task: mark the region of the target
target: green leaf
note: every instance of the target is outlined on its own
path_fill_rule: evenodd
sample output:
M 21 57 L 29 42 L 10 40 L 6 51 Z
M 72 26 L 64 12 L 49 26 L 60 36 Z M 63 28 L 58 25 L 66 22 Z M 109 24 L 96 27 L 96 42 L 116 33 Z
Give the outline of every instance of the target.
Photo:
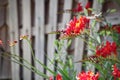
M 38 60 L 36 60 L 39 64 L 47 70 L 54 75 L 56 75 L 56 73 L 49 68 L 40 61 Z
M 111 31 L 106 31 L 106 34 L 109 35 L 111 34 Z
M 117 11 L 116 9 L 112 9 L 111 8 L 110 13 L 113 13 Z
M 92 26 L 91 24 L 92 28 L 94 28 L 96 24 L 96 20 L 92 20 Z
M 110 23 L 108 23 L 108 26 L 110 27 L 114 26 Z
M 67 75 L 67 71 L 59 69 L 57 70 L 62 74 L 63 80 L 71 80 L 69 76 Z
M 105 30 L 102 30 L 102 32 L 101 30 L 99 34 L 103 36 L 105 35 Z
M 113 13 L 117 11 L 116 9 L 109 9 L 105 12 L 109 13 Z
M 101 42 L 100 36 L 97 36 L 97 40 L 100 44 Z
M 57 47 L 58 44 L 58 40 L 55 40 L 54 43 Z
M 70 40 L 69 38 L 67 45 L 67 47 L 71 47 L 70 46 L 72 42 L 71 38 Z
M 73 64 L 72 59 L 69 59 L 69 64 L 71 68 Z
M 88 10 L 84 8 L 84 13 L 87 17 L 88 15 Z

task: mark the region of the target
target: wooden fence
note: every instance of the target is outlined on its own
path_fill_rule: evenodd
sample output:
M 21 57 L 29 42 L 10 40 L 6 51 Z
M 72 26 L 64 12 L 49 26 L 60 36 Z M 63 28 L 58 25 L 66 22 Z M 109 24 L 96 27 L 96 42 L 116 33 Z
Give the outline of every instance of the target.
M 35 62 L 33 62 L 31 54 L 31 51 L 27 45 L 26 47 L 26 42 L 22 41 L 19 41 L 19 36 L 22 35 L 29 35 L 32 39 L 33 48 L 35 52 L 35 57 L 50 68 L 50 69 L 54 70 L 54 65 L 51 65 L 49 61 L 45 56 L 46 54 L 48 58 L 53 59 L 54 57 L 55 48 L 54 47 L 54 42 L 56 38 L 56 35 L 48 35 L 47 33 L 52 31 L 56 31 L 57 30 L 65 27 L 66 23 L 70 21 L 70 20 L 73 15 L 72 13 L 65 13 L 59 14 L 57 13 L 67 9 L 71 9 L 74 8 L 76 3 L 75 0 L 8 0 L 8 5 L 6 9 L 7 13 L 6 21 L 8 25 L 9 31 L 10 41 L 18 40 L 18 44 L 15 47 L 11 48 L 11 52 L 15 52 L 13 53 L 15 54 L 22 57 L 28 61 L 33 65 L 36 66 L 37 69 L 44 73 L 45 73 L 50 76 L 52 75 L 47 71 L 39 64 Z M 11 69 L 12 77 L 11 75 L 12 80 L 43 80 L 43 77 L 37 75 L 32 73 L 31 71 L 13 62 L 11 62 L 11 66 L 12 70 Z M 84 42 L 81 40 L 76 38 L 73 43 L 74 55 L 74 61 L 77 61 L 82 59 L 83 58 L 84 46 Z M 98 12 L 102 11 L 101 10 L 102 5 L 98 3 L 98 1 L 97 0 L 93 0 L 93 8 L 97 10 L 98 8 L 99 10 Z M 75 70 L 76 68 L 77 72 L 81 71 L 82 67 L 82 64 L 80 63 L 76 63 L 75 66 Z M 84 7 L 87 2 L 87 0 L 76 0 L 81 2 Z M 27 64 L 23 61 L 23 62 L 25 65 Z M 97 26 L 99 27 L 99 23 Z

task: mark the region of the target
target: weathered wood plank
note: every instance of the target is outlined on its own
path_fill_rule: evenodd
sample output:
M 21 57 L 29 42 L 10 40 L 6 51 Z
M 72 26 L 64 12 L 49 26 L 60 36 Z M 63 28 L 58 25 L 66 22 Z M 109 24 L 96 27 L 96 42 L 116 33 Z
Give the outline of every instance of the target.
M 63 13 L 62 24 L 63 25 L 59 28 L 63 27 L 61 28 L 65 28 L 67 23 L 70 21 L 71 17 L 71 13 Z M 64 10 L 71 9 L 72 9 L 72 2 L 74 1 L 71 0 L 67 1 L 69 0 L 64 0 Z
M 84 48 L 84 41 L 82 39 L 78 38 L 75 39 L 75 44 L 74 49 L 75 47 L 74 58 L 74 62 L 81 60 L 82 60 L 84 53 L 83 54 Z M 82 63 L 80 61 L 79 63 L 75 63 L 75 65 L 74 63 L 75 69 L 77 72 L 78 73 L 81 71 L 82 67 Z
M 49 27 L 49 32 L 54 31 L 56 31 L 57 23 L 57 6 L 58 0 L 50 0 L 49 7 L 49 24 L 48 29 Z M 55 52 L 54 46 L 54 42 L 56 38 L 56 35 L 54 34 L 52 35 L 48 35 L 48 40 L 47 44 L 48 42 L 47 47 L 47 57 L 52 60 L 54 59 L 54 50 Z M 54 64 L 50 64 L 52 63 L 48 60 L 47 59 L 47 64 L 48 68 L 49 68 L 54 71 Z M 47 73 L 48 76 L 52 75 L 48 70 Z
M 70 20 L 71 19 L 71 13 L 63 13 L 62 23 L 61 23 L 61 26 L 59 27 L 59 30 L 64 29 L 66 28 L 66 25 Z M 73 1 L 72 0 L 69 0 L 69 1 L 68 0 L 64 0 L 64 7 L 63 8 L 64 10 L 67 10 L 67 9 L 72 9 L 72 3 Z M 63 46 L 64 46 L 64 48 L 62 48 L 62 52 L 64 52 L 63 55 L 65 55 L 65 56 L 63 56 L 64 58 L 62 58 L 63 60 L 62 60 L 64 64 L 66 60 L 66 56 L 67 54 L 65 55 L 65 53 L 68 53 L 66 51 L 67 50 L 67 40 L 64 40 L 64 43 Z M 58 64 L 59 67 L 62 68 L 62 66 L 60 64 Z M 62 53 L 61 53 L 62 54 Z
M 75 39 L 75 44 L 74 49 L 75 47 L 74 58 L 74 62 L 81 60 L 82 60 L 84 53 L 83 54 L 84 48 L 84 41 L 82 39 L 78 38 Z M 74 66 L 75 64 L 75 69 L 77 72 L 78 73 L 81 71 L 82 67 L 82 63 L 75 63 Z M 80 0 L 78 1 L 82 3 L 81 4 L 84 8 L 85 4 L 86 6 L 87 0 Z M 84 36 L 83 35 L 83 37 L 84 37 Z
M 36 39 L 35 44 L 35 55 L 36 59 L 37 59 L 44 64 L 44 58 L 45 52 L 44 49 L 45 51 L 44 47 L 45 41 L 44 43 L 45 39 L 44 36 L 45 38 L 45 34 L 44 30 L 45 32 L 44 17 L 45 16 L 44 13 L 45 15 L 44 10 L 44 0 L 35 0 L 35 5 L 36 3 L 35 8 L 35 31 L 36 29 L 35 34 Z M 44 73 L 44 68 L 37 62 L 34 63 L 37 65 L 35 65 L 38 70 Z M 43 77 L 40 76 L 36 74 L 35 76 L 35 80 L 43 80 Z
M 4 12 L 5 8 L 6 7 L 1 7 L 0 10 L 0 26 L 1 28 L 4 23 L 5 19 L 4 20 L 5 16 L 5 10 Z
M 32 1 L 28 0 L 22 0 L 22 12 L 23 16 L 22 14 L 22 20 L 23 26 L 22 33 L 20 34 L 25 35 L 29 35 L 30 38 L 31 34 L 31 8 L 30 10 L 31 6 L 31 3 L 30 2 Z M 31 53 L 29 45 L 27 45 L 26 41 L 23 40 L 22 46 L 23 52 L 23 58 L 26 59 L 30 64 L 31 62 Z M 31 80 L 31 71 L 27 69 L 24 67 L 23 70 L 23 76 L 24 80 Z M 24 65 L 28 66 L 28 64 L 26 64 L 23 60 Z
M 18 26 L 18 19 L 17 6 L 17 2 L 16 1 L 18 0 L 10 0 L 12 1 L 8 0 L 9 6 L 9 16 L 8 14 L 9 18 L 9 28 L 10 32 L 9 30 L 10 41 L 18 40 L 16 41 L 18 41 L 18 45 L 17 43 L 16 46 L 11 48 L 11 53 L 15 54 L 19 56 L 19 39 Z M 12 80 L 19 80 L 20 79 L 19 76 L 19 65 L 13 62 L 11 64 L 12 68 L 11 66 L 12 70 Z M 13 57 L 12 59 L 14 60 Z
M 5 46 L 0 45 L 0 66 L 1 64 L 0 69 L 0 79 L 11 79 L 11 61 L 6 59 L 10 59 L 10 56 L 6 57 L 8 56 L 4 57 L 3 56 L 4 53 L 5 55 L 7 51 L 10 51 L 8 47 L 8 46 L 7 42 L 9 38 L 8 37 L 8 27 L 9 26 L 5 25 L 1 27 L 0 28 L 0 39 L 3 41 L 4 45 Z

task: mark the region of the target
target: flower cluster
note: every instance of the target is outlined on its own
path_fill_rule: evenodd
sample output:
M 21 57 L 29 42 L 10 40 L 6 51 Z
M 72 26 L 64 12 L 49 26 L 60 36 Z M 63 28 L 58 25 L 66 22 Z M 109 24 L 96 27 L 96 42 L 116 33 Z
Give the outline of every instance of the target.
M 67 25 L 67 27 L 64 31 L 64 35 L 61 36 L 63 37 L 67 37 L 79 35 L 87 26 L 88 22 L 89 24 L 89 19 L 88 19 L 84 16 L 80 16 L 80 18 L 78 20 L 75 16 L 74 19 L 70 21 Z
M 87 71 L 89 72 L 82 72 L 78 74 L 76 78 L 78 79 L 76 80 L 98 80 L 99 76 L 99 73 L 94 74 L 92 71 Z
M 113 54 L 116 55 L 117 55 L 117 47 L 115 42 L 112 42 L 112 43 L 108 41 L 107 40 L 105 46 L 104 44 L 100 46 L 99 45 L 96 49 L 96 55 L 98 56 L 107 57 Z
M 82 7 L 80 2 L 76 5 L 78 6 L 71 11 L 76 12 L 82 12 L 83 11 L 83 7 Z M 89 0 L 85 6 L 85 10 L 86 8 L 88 11 L 91 6 L 91 2 Z
M 75 12 L 79 12 L 83 11 L 83 9 L 81 5 L 81 3 L 78 3 L 76 8 L 71 11 Z

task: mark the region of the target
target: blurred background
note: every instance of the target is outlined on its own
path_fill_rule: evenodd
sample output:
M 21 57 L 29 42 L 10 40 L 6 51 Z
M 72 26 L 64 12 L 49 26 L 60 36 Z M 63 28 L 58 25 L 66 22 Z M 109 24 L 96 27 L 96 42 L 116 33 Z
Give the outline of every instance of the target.
M 52 31 L 60 30 L 66 27 L 65 25 L 66 25 L 75 14 L 71 12 L 65 12 L 66 9 L 71 10 L 76 7 L 79 1 L 84 8 L 86 4 L 89 1 L 92 3 L 91 8 L 95 9 L 96 11 L 97 12 L 93 14 L 99 14 L 102 10 L 103 15 L 105 15 L 106 20 L 110 22 L 113 25 L 119 25 L 120 23 L 120 0 L 4 0 L 0 0 L 0 40 L 2 40 L 4 45 L 0 45 L 0 80 L 43 80 L 43 78 L 35 74 L 18 64 L 14 63 L 10 61 L 11 57 L 2 57 L 3 54 L 9 53 L 14 50 L 14 54 L 15 54 L 27 60 L 34 66 L 35 66 L 41 71 L 46 74 L 50 74 L 43 68 L 37 63 L 34 62 L 30 53 L 31 53 L 29 48 L 24 44 L 27 44 L 23 41 L 19 41 L 19 36 L 22 35 L 27 35 L 31 38 L 32 44 L 33 49 L 35 53 L 35 57 L 37 58 L 43 63 L 53 70 L 55 70 L 54 65 L 48 65 L 49 63 L 45 55 L 46 55 L 51 59 L 53 59 L 55 50 L 54 45 L 54 41 L 59 38 L 57 37 L 60 36 L 55 34 L 53 35 L 47 34 Z M 74 61 L 77 61 L 82 59 L 85 55 L 89 55 L 85 48 L 86 47 L 85 43 L 81 40 L 76 38 L 77 39 L 74 39 L 68 51 L 69 54 L 74 56 Z M 13 41 L 16 40 L 19 42 L 11 49 L 8 45 L 8 41 Z M 83 69 L 81 63 L 75 63 L 75 68 L 78 72 L 82 70 Z M 109 9 L 116 9 L 116 13 L 105 14 L 105 12 Z M 102 25 L 99 24 L 98 26 L 100 29 Z M 21 59 L 20 62 L 24 62 Z

